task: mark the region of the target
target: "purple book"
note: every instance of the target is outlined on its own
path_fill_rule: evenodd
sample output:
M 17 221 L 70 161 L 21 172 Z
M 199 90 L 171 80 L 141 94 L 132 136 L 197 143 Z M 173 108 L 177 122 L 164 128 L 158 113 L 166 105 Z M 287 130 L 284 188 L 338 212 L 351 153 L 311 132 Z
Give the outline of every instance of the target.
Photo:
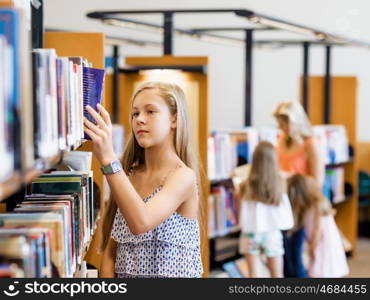
M 89 105 L 98 112 L 97 105 L 99 103 L 101 103 L 102 97 L 103 89 L 105 74 L 105 70 L 87 67 L 83 67 L 83 97 L 84 115 L 87 119 L 96 124 L 94 118 L 90 115 L 86 109 L 86 105 Z M 85 139 L 91 139 L 85 132 Z

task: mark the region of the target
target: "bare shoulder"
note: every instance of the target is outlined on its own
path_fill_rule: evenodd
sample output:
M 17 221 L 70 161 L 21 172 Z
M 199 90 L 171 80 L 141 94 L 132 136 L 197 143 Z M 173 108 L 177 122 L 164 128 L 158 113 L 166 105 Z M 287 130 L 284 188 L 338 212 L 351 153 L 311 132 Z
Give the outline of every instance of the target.
M 196 175 L 194 171 L 192 169 L 185 165 L 181 165 L 174 171 L 171 177 L 171 181 L 174 181 L 180 183 L 183 185 L 194 184 L 196 181 Z
M 196 173 L 190 168 L 185 165 L 181 165 L 181 166 L 175 169 L 172 173 L 167 179 L 164 185 L 164 189 L 169 190 L 176 193 L 180 198 L 184 200 L 193 197 L 194 193 L 197 189 L 197 182 Z
M 307 152 L 315 154 L 318 150 L 318 143 L 316 139 L 314 138 L 309 138 L 308 143 L 307 141 L 306 146 Z

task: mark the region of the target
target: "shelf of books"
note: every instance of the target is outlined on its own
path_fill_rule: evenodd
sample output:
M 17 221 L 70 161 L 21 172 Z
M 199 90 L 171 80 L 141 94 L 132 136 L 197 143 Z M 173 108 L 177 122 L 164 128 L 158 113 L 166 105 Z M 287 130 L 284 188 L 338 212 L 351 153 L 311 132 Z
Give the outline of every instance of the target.
M 276 146 L 278 140 L 279 130 L 274 127 L 247 127 L 234 130 L 222 130 L 214 131 L 208 139 L 208 173 L 211 189 L 208 199 L 208 236 L 210 240 L 210 267 L 220 267 L 227 263 L 224 268 L 231 266 L 231 261 L 239 259 L 238 246 L 238 237 L 240 233 L 239 220 L 239 200 L 235 191 L 240 182 L 248 177 L 251 160 L 255 148 L 260 141 L 265 140 Z M 338 207 L 343 203 L 350 200 L 353 194 L 353 185 L 345 179 L 345 168 L 353 162 L 352 153 L 349 146 L 346 127 L 342 125 L 315 125 L 312 129 L 320 147 L 320 151 L 326 166 L 324 189 L 325 194 L 332 204 Z
M 339 228 L 345 237 L 349 242 L 347 250 L 354 254 L 356 250 L 358 219 L 358 152 L 356 124 L 357 79 L 352 76 L 331 76 L 330 124 L 341 125 L 346 134 L 348 148 L 339 151 L 337 159 L 341 162 L 341 156 L 347 156 L 347 162 L 342 164 L 337 168 L 327 170 L 327 175 L 329 175 L 332 189 L 336 186 L 339 187 L 336 192 L 331 192 L 335 204 L 336 214 L 335 219 Z M 324 95 L 324 84 L 325 78 L 322 76 L 311 76 L 309 79 L 309 104 L 308 115 L 312 124 L 317 125 L 323 123 Z M 341 132 L 331 133 L 329 129 L 334 127 L 329 125 L 327 135 L 332 135 L 330 144 L 339 147 L 342 142 L 337 140 L 337 137 Z M 333 165 L 333 155 L 329 154 L 326 158 L 329 165 Z M 341 184 L 336 184 L 341 181 L 345 181 L 345 185 Z
M 234 183 L 235 179 L 234 172 L 238 166 L 247 164 L 248 160 L 248 149 L 242 146 L 247 147 L 252 144 L 246 144 L 246 140 L 249 131 L 253 134 L 249 129 L 242 129 L 239 131 L 214 131 L 208 138 L 208 176 L 210 184 L 210 193 L 208 197 L 208 233 L 210 252 L 210 267 L 212 272 L 222 266 L 227 261 L 239 258 L 238 247 L 238 240 L 240 229 L 238 224 L 239 214 L 239 202 L 236 196 Z M 211 276 L 215 276 L 211 272 Z
M 89 117 L 84 108 L 87 103 L 96 107 L 96 102 L 101 100 L 104 82 L 103 57 L 103 34 L 87 34 L 87 40 L 94 38 L 94 45 L 83 42 L 83 34 L 79 35 L 75 43 L 87 47 L 83 53 L 78 51 L 67 53 L 58 48 L 57 40 L 64 45 L 69 44 L 66 36 L 50 36 L 45 39 L 47 48 L 30 49 L 30 33 L 25 15 L 20 9 L 3 6 L 0 10 L 0 74 L 12 74 L 12 76 L 0 76 L 0 153 L 2 168 L 0 175 L 0 197 L 2 201 L 0 209 L 0 277 L 63 277 L 84 276 L 87 271 L 84 263 L 96 226 L 100 202 L 96 200 L 97 190 L 94 183 L 99 176 L 98 170 L 94 165 L 91 152 L 75 151 L 88 147 L 83 129 L 83 116 Z M 100 60 L 90 54 L 95 51 L 101 53 Z
M 93 64 L 96 69 L 104 69 L 104 36 L 102 33 L 66 32 L 45 32 L 45 48 L 55 48 L 59 55 L 64 56 L 83 57 Z M 93 155 L 92 160 L 92 168 L 94 175 L 94 182 L 97 186 L 99 199 L 97 199 L 99 210 L 99 216 L 103 216 L 104 212 L 105 202 L 107 190 L 106 184 L 104 184 L 104 178 L 100 170 L 99 163 Z M 100 239 L 100 232 L 99 227 L 100 223 L 98 222 L 97 227 L 98 227 L 94 234 L 89 250 L 86 254 L 85 259 L 88 263 L 98 269 L 100 264 L 100 256 L 98 252 L 98 248 Z M 77 149 L 81 151 L 92 151 L 93 149 L 91 141 L 87 141 L 82 146 Z M 102 102 L 104 106 L 104 91 Z

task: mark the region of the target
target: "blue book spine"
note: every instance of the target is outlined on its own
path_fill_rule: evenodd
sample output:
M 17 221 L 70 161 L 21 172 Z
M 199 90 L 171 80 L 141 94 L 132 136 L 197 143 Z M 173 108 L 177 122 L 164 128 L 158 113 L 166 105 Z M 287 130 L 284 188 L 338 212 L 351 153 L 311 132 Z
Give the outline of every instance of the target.
M 20 95 L 20 86 L 19 57 L 18 53 L 19 47 L 19 16 L 17 11 L 10 9 L 0 9 L 0 35 L 4 35 L 9 45 L 13 50 L 12 61 L 13 70 L 12 91 L 12 102 L 17 109 L 19 107 Z
M 97 111 L 97 104 L 101 103 L 102 97 L 103 89 L 105 74 L 105 70 L 101 69 L 97 69 L 88 67 L 83 67 L 83 100 L 84 116 L 90 121 L 96 124 L 94 118 L 90 115 L 86 109 L 87 104 L 93 108 L 93 109 Z M 85 134 L 85 139 L 90 139 L 90 137 Z

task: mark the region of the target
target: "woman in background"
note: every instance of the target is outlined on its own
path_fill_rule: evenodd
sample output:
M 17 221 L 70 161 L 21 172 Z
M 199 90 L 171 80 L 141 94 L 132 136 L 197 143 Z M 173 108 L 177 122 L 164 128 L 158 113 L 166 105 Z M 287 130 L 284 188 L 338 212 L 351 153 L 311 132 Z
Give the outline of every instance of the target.
M 302 106 L 297 102 L 282 102 L 275 108 L 274 115 L 281 130 L 278 141 L 277 150 L 280 167 L 280 169 L 289 175 L 300 174 L 313 177 L 317 182 L 320 187 L 323 185 L 325 170 L 324 163 L 319 152 L 317 142 L 313 136 L 313 129 Z

